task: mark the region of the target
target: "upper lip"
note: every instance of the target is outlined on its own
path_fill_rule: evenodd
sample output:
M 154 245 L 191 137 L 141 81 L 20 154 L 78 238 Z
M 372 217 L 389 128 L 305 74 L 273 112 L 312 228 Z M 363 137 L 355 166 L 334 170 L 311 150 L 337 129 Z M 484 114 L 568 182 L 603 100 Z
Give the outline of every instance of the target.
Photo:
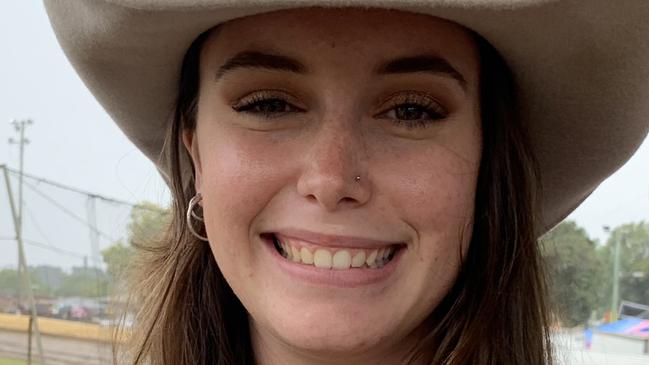
M 309 242 L 315 245 L 330 247 L 363 248 L 378 248 L 398 244 L 402 244 L 405 242 L 399 241 L 389 241 L 356 236 L 336 235 L 321 233 L 300 229 L 280 229 L 271 233 L 275 235 L 281 240 L 284 237 L 297 240 Z

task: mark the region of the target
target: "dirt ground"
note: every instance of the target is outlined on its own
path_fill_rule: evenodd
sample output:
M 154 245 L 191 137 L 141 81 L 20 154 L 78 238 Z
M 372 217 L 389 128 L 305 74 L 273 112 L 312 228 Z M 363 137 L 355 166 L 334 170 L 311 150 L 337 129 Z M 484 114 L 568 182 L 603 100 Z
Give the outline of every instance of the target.
M 112 353 L 110 344 L 96 342 L 77 340 L 51 336 L 42 336 L 43 349 L 46 365 L 108 365 L 112 364 Z M 28 349 L 28 333 L 4 331 L 0 331 L 0 356 L 26 360 Z M 32 358 L 34 362 L 40 363 L 38 351 L 35 338 L 32 338 Z

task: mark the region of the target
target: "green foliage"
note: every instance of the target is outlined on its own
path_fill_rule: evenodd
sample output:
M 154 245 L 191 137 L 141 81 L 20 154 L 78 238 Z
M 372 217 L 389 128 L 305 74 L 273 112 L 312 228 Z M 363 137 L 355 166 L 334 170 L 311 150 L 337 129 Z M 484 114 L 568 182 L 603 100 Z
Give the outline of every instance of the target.
M 30 280 L 37 296 L 45 296 L 49 297 L 54 296 L 57 291 L 61 286 L 66 275 L 64 271 L 60 267 L 56 267 L 47 265 L 41 265 L 30 269 Z
M 620 268 L 619 277 L 620 299 L 649 305 L 649 223 L 647 222 L 625 224 L 615 228 L 611 233 L 606 245 L 602 250 L 602 256 L 605 261 L 605 265 L 609 268 L 613 268 L 613 261 L 615 244 L 619 242 L 620 246 Z M 610 292 L 610 282 L 609 284 L 609 294 Z
M 119 241 L 102 251 L 103 260 L 107 266 L 107 272 L 112 282 L 118 285 L 131 259 L 135 253 L 134 245 L 145 245 L 159 238 L 169 224 L 170 215 L 168 211 L 150 202 L 144 202 L 133 208 L 131 212 L 131 220 L 128 226 L 128 243 Z
M 143 202 L 131 210 L 131 220 L 128 227 L 129 235 L 128 240 L 129 244 L 146 244 L 159 238 L 165 231 L 169 224 L 171 216 L 168 210 L 162 208 L 151 202 Z
M 61 287 L 56 292 L 56 296 L 69 297 L 73 296 L 90 297 L 100 297 L 108 295 L 108 289 L 109 281 L 105 273 L 101 270 L 89 268 L 73 268 L 72 272 L 64 277 Z
M 597 248 L 594 242 L 590 240 L 585 231 L 573 222 L 568 221 L 560 224 L 542 238 L 541 242 L 542 252 L 547 264 L 549 275 L 551 300 L 560 319 L 565 326 L 573 326 L 586 323 L 593 310 L 597 309 L 602 301 L 602 289 L 601 284 L 605 274 L 603 270 L 602 261 L 597 252 Z
M 2 357 L 1 359 L 0 357 L 0 365 L 26 365 L 27 363 L 26 361 L 15 359 L 10 358 L 6 358 Z M 32 362 L 32 364 L 37 364 L 33 362 Z
M 107 273 L 113 282 L 117 281 L 127 267 L 130 258 L 134 253 L 134 249 L 132 246 L 128 246 L 119 241 L 117 243 L 105 249 L 101 252 L 103 259 L 107 266 Z
M 588 238 L 584 230 L 572 222 L 563 222 L 541 239 L 543 254 L 549 268 L 551 298 L 564 325 L 571 326 L 585 323 L 593 310 L 601 317 L 605 311 L 610 310 L 612 299 L 613 267 L 615 245 L 618 241 L 620 245 L 619 284 L 620 300 L 626 300 L 649 305 L 649 223 L 644 222 L 625 224 L 613 229 L 605 245 L 599 246 Z
M 30 269 L 30 278 L 34 294 L 38 296 L 65 296 L 98 297 L 107 295 L 109 286 L 118 282 L 121 275 L 135 253 L 134 244 L 146 244 L 159 238 L 169 224 L 170 215 L 168 211 L 152 203 L 144 202 L 131 210 L 131 220 L 128 227 L 128 238 L 126 243 L 119 241 L 102 251 L 102 257 L 107 266 L 107 273 L 97 269 L 75 267 L 69 275 L 59 268 L 43 266 Z M 0 294 L 12 296 L 16 295 L 19 282 L 16 270 L 3 268 L 0 272 Z
M 23 282 L 19 281 L 17 270 L 13 269 L 2 269 L 0 272 L 0 294 L 11 296 L 15 296 L 18 290 L 18 285 L 20 285 L 23 289 L 25 284 L 25 278 L 21 278 Z M 30 268 L 30 282 L 36 296 L 47 296 L 51 295 L 51 291 L 46 284 L 41 279 L 34 268 Z
M 128 263 L 135 251 L 132 244 L 145 244 L 159 238 L 168 225 L 170 218 L 169 211 L 149 202 L 143 202 L 131 210 L 131 220 L 128 227 L 128 234 L 127 243 L 119 241 L 102 251 L 102 257 L 107 266 L 107 272 L 96 269 L 74 267 L 71 273 L 66 273 L 60 268 L 48 266 L 41 266 L 29 269 L 31 286 L 36 296 L 45 296 L 49 297 L 66 296 L 98 297 L 107 295 L 109 285 L 116 282 Z M 0 269 L 0 295 L 13 296 L 17 294 L 19 285 L 23 288 L 24 282 L 20 283 L 16 269 Z
M 11 269 L 2 269 L 0 272 L 0 294 L 9 295 L 15 295 L 17 288 L 18 283 L 18 279 L 17 270 Z
M 54 272 L 60 272 L 61 276 L 61 282 L 55 287 L 42 278 L 42 267 L 29 268 L 31 286 L 36 297 L 76 296 L 91 297 L 105 296 L 107 293 L 108 283 L 108 279 L 104 273 L 100 270 L 94 269 L 73 268 L 72 273 L 67 274 L 57 267 Z M 19 282 L 16 269 L 4 269 L 0 271 L 0 294 L 12 296 L 16 295 Z M 25 290 L 21 297 L 26 298 Z

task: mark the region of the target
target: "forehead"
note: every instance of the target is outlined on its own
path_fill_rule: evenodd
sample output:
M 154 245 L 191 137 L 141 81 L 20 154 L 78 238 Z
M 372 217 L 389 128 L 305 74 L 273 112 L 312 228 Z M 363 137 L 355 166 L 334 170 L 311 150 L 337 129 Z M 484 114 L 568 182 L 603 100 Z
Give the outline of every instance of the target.
M 477 78 L 478 57 L 473 38 L 469 31 L 459 25 L 428 15 L 381 9 L 333 8 L 303 8 L 283 10 L 236 19 L 223 24 L 207 41 L 204 47 L 211 64 L 218 63 L 235 53 L 245 50 L 266 51 L 294 56 L 309 64 L 353 64 L 359 67 L 372 67 L 375 63 L 397 56 L 410 56 L 414 54 L 434 54 L 446 59 L 466 77 L 469 84 Z

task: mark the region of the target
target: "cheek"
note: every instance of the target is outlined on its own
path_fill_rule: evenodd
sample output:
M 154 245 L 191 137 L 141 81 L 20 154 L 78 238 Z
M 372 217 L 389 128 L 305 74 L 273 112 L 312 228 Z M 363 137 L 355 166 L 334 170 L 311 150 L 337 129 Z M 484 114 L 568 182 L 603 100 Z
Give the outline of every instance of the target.
M 416 239 L 410 252 L 409 267 L 407 271 L 408 293 L 398 293 L 403 296 L 408 295 L 417 298 L 413 307 L 408 309 L 415 320 L 422 320 L 442 299 L 452 286 L 459 271 L 462 257 L 466 254 L 471 239 L 475 194 L 480 154 L 479 147 L 473 147 L 460 156 L 451 150 L 438 145 L 418 154 L 412 154 L 408 160 L 386 166 L 384 170 L 392 172 L 384 175 L 382 190 L 390 201 L 386 204 L 394 210 L 394 214 L 407 223 L 416 234 Z M 395 296 L 394 301 L 401 300 Z
M 251 249 L 250 224 L 282 187 L 282 175 L 290 169 L 291 159 L 280 150 L 261 143 L 255 143 L 255 138 L 224 128 L 212 131 L 207 128 L 200 132 L 209 137 L 199 140 L 202 172 L 201 177 L 201 186 L 203 197 L 203 207 L 206 219 L 205 223 L 214 253 L 218 260 L 222 254 L 238 260 L 252 260 Z
M 466 251 L 471 233 L 474 209 L 477 176 L 479 168 L 480 152 L 479 140 L 475 139 L 463 149 L 462 153 L 438 144 L 406 156 L 400 161 L 394 161 L 382 169 L 387 172 L 384 176 L 381 189 L 389 200 L 389 206 L 397 210 L 396 215 L 400 217 L 417 232 L 419 246 L 415 250 L 424 262 L 437 263 L 442 260 L 455 268 L 459 261 L 459 253 Z

